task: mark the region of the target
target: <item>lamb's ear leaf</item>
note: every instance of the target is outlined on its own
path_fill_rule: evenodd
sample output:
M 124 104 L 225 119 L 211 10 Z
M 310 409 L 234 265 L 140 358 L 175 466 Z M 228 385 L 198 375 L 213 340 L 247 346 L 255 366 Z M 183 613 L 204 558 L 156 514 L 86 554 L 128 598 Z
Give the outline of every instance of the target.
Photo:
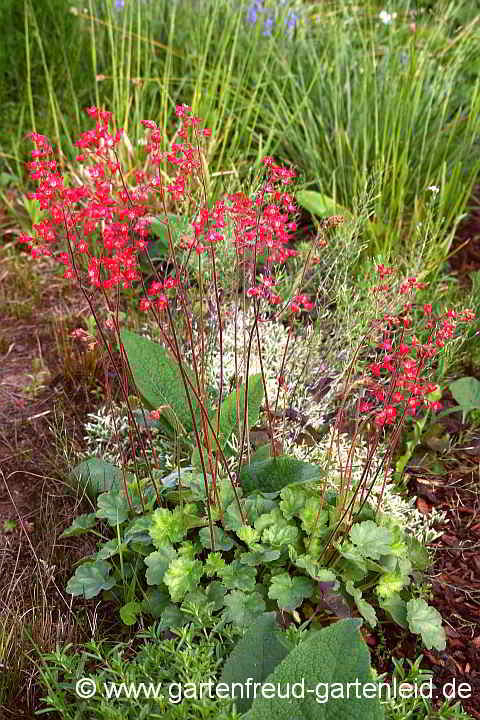
M 183 380 L 182 372 L 179 366 L 163 346 L 128 330 L 124 329 L 120 335 L 132 372 L 134 382 L 149 409 L 163 408 L 160 418 L 164 430 L 171 435 L 184 430 L 190 431 L 193 426 L 191 414 Z M 183 371 L 195 388 L 196 386 L 194 375 L 191 369 L 183 362 Z M 195 395 L 190 388 L 189 395 L 195 412 L 199 415 L 199 410 Z
M 277 693 L 270 697 L 257 696 L 250 709 L 244 716 L 244 720 L 309 720 L 327 720 L 333 717 L 343 720 L 354 718 L 361 720 L 383 720 L 384 712 L 379 698 L 362 693 L 362 687 L 367 684 L 372 688 L 373 680 L 368 649 L 359 632 L 360 621 L 356 619 L 343 619 L 319 631 L 311 631 L 306 639 L 293 649 L 264 681 L 263 688 L 270 684 L 274 687 L 291 688 L 288 700 Z M 360 688 L 360 692 L 346 694 L 345 689 L 354 685 Z M 293 693 L 292 683 L 300 684 Z M 343 690 L 334 694 L 333 689 Z
M 234 683 L 240 683 L 244 688 L 246 682 L 250 677 L 255 682 L 262 683 L 282 660 L 287 656 L 290 650 L 285 638 L 281 636 L 276 620 L 276 613 L 271 612 L 260 615 L 253 623 L 242 639 L 239 641 L 227 660 L 222 673 L 221 682 L 226 683 L 235 691 L 240 685 L 235 686 Z M 251 705 L 252 699 L 237 691 L 234 695 L 237 709 L 240 713 L 246 712 Z

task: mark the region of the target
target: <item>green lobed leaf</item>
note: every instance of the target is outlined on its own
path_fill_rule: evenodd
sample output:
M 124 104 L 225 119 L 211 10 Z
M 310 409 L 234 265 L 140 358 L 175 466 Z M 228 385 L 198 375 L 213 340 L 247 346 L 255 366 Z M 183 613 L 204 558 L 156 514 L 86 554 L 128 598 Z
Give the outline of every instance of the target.
M 407 602 L 407 619 L 409 628 L 411 632 L 420 634 L 427 649 L 435 648 L 440 651 L 445 650 L 446 644 L 446 637 L 445 632 L 442 626 L 442 617 L 436 609 L 428 605 L 424 599 L 416 598 Z
M 221 574 L 222 581 L 227 589 L 237 589 L 248 592 L 254 590 L 256 582 L 256 569 L 243 565 L 239 560 L 235 560 L 227 565 L 226 565 Z
M 299 606 L 305 598 L 311 597 L 313 590 L 313 583 L 310 579 L 303 577 L 292 577 L 287 573 L 282 573 L 272 578 L 270 587 L 268 591 L 268 597 L 277 601 L 279 608 L 283 610 L 293 610 Z
M 272 612 L 263 614 L 257 617 L 242 639 L 237 644 L 227 660 L 219 682 L 227 684 L 235 690 L 231 696 L 235 698 L 237 710 L 241 713 L 246 712 L 251 705 L 253 698 L 243 697 L 243 690 L 248 679 L 252 678 L 253 682 L 262 683 L 275 668 L 289 653 L 289 648 L 282 640 L 276 620 L 276 614 Z
M 215 525 L 213 531 L 214 536 L 215 550 L 220 550 L 227 551 L 231 549 L 234 544 L 230 537 L 220 528 Z M 199 538 L 203 547 L 211 550 L 212 548 L 211 544 L 210 527 L 204 527 L 199 532 Z
M 244 552 L 240 555 L 239 560 L 242 564 L 248 565 L 252 567 L 257 567 L 260 565 L 275 561 L 280 557 L 281 553 L 280 550 L 268 549 L 261 546 L 258 548 L 248 552 Z
M 106 562 L 102 560 L 97 560 L 94 562 L 87 562 L 79 566 L 76 570 L 74 575 L 68 582 L 66 588 L 67 592 L 74 596 L 82 596 L 87 599 L 91 599 L 95 597 L 103 590 L 110 590 L 116 583 L 115 579 L 110 576 L 111 566 Z
M 357 547 L 362 556 L 374 559 L 378 559 L 383 555 L 389 554 L 392 540 L 392 533 L 388 528 L 380 527 L 374 522 L 369 519 L 363 522 L 354 524 L 350 531 L 349 535 L 351 540 Z
M 317 537 L 325 534 L 325 530 L 329 519 L 329 511 L 322 508 L 321 498 L 314 497 L 310 497 L 306 499 L 303 509 L 298 513 L 302 523 L 302 528 L 306 534 L 312 537 Z
M 128 545 L 125 543 L 121 543 L 119 544 L 116 538 L 102 544 L 101 548 L 99 550 L 96 555 L 97 559 L 105 560 L 110 558 L 116 555 L 124 552 L 128 549 Z
M 166 586 L 150 588 L 145 594 L 141 607 L 142 611 L 150 615 L 155 618 L 160 618 L 166 607 L 170 605 L 170 596 Z
M 98 521 L 98 519 L 95 513 L 91 513 L 87 514 L 82 514 L 76 517 L 72 524 L 64 530 L 60 537 L 72 537 L 84 534 L 96 525 Z
M 286 547 L 294 544 L 298 536 L 298 527 L 289 525 L 287 526 L 277 527 L 272 525 L 264 530 L 262 537 L 262 542 L 267 545 L 276 548 Z
M 225 610 L 222 616 L 226 622 L 230 622 L 237 627 L 246 627 L 250 626 L 257 616 L 261 614 L 265 611 L 265 603 L 259 592 L 245 593 L 239 590 L 234 590 L 226 595 L 224 600 Z
M 128 518 L 129 507 L 127 501 L 124 496 L 114 491 L 111 491 L 100 495 L 97 499 L 97 510 L 96 514 L 97 518 L 101 518 L 106 520 L 110 526 L 114 527 L 125 522 Z
M 277 691 L 266 696 L 258 696 L 249 711 L 244 715 L 243 720 L 325 720 L 352 720 L 383 720 L 384 714 L 373 683 L 368 649 L 359 632 L 360 620 L 345 619 L 319 631 L 310 632 L 307 638 L 289 653 L 286 657 L 264 681 L 264 688 L 269 684 L 282 688 L 282 698 Z M 293 692 L 292 683 L 300 683 L 297 692 Z M 348 682 L 351 689 L 358 686 L 358 690 L 347 692 Z M 290 687 L 289 699 L 285 699 L 285 692 Z M 370 694 L 366 692 L 368 683 Z
M 151 526 L 149 530 L 150 536 L 155 546 L 160 549 L 166 544 L 178 543 L 182 541 L 191 527 L 195 525 L 198 518 L 196 514 L 196 506 L 193 504 L 187 504 L 183 506 L 178 506 L 171 510 L 164 508 L 157 508 L 152 516 Z

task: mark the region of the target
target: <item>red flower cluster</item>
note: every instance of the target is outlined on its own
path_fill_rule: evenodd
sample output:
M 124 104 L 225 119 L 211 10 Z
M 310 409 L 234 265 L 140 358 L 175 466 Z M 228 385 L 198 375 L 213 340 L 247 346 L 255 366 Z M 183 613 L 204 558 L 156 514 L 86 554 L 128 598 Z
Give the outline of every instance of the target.
M 64 277 L 71 278 L 83 265 L 90 284 L 107 290 L 120 284 L 126 290 L 139 280 L 138 254 L 146 250 L 153 207 L 164 207 L 165 192 L 178 201 L 192 197 L 190 184 L 202 179 L 202 154 L 200 139 L 212 135 L 209 129 L 200 130 L 200 118 L 192 116 L 190 106 L 180 104 L 175 110 L 181 125 L 167 151 L 164 135 L 153 120 L 141 121 L 148 132 L 147 153 L 151 167 L 166 163 L 171 182 L 165 185 L 165 172 L 154 169 L 151 175 L 140 170 L 134 174 L 136 185 L 130 188 L 125 184 L 116 149 L 122 138 L 122 130 L 111 131 L 112 113 L 93 107 L 87 108 L 86 113 L 96 121 L 95 128 L 82 134 L 75 145 L 83 151 L 77 156 L 86 182 L 77 187 L 68 187 L 57 167 L 52 147 L 43 135 L 31 133 L 35 148 L 28 166 L 31 178 L 39 181 L 38 191 L 29 196 L 39 201 L 41 209 L 48 211 L 49 218 L 34 226 L 35 236 L 22 235 L 20 241 L 28 244 L 33 255 L 53 255 L 53 247 L 66 236 L 69 252 L 57 252 L 56 259 L 65 265 Z M 182 238 L 180 247 L 199 254 L 211 253 L 216 245 L 225 241 L 225 227 L 234 231 L 229 235 L 237 253 L 254 269 L 252 279 L 256 283 L 257 261 L 261 256 L 270 276 L 272 265 L 282 263 L 296 252 L 287 245 L 297 225 L 289 219 L 296 209 L 292 196 L 278 187 L 289 185 L 296 174 L 293 170 L 278 165 L 269 157 L 264 159 L 267 177 L 259 193 L 252 199 L 241 193 L 230 194 L 210 207 L 206 203 L 199 209 L 193 222 L 191 237 Z M 153 307 L 164 309 L 168 302 L 168 291 L 178 285 L 178 278 L 168 278 L 153 284 L 140 302 L 140 308 L 145 311 Z M 280 296 L 273 291 L 274 283 L 263 280 L 248 289 L 248 296 L 262 298 L 274 305 L 281 302 Z M 291 312 L 312 309 L 313 305 L 304 295 L 292 299 Z
M 437 389 L 437 385 L 420 380 L 426 368 L 426 362 L 434 358 L 439 348 L 444 348 L 445 341 L 453 337 L 457 323 L 469 322 L 475 318 L 475 314 L 469 308 L 460 312 L 450 309 L 442 317 L 434 317 L 432 304 L 423 304 L 424 326 L 429 332 L 426 342 L 422 343 L 413 333 L 408 340 L 407 333 L 412 324 L 411 314 L 413 303 L 404 303 L 402 315 L 384 314 L 384 320 L 387 326 L 383 333 L 384 337 L 378 348 L 385 351 L 382 361 L 370 363 L 368 367 L 373 378 L 369 391 L 376 401 L 388 404 L 375 414 L 375 423 L 379 426 L 394 424 L 399 412 L 403 415 L 415 415 L 418 407 L 424 405 L 433 410 L 441 410 L 442 404 L 438 401 L 430 401 L 425 397 Z M 412 293 L 419 289 L 423 289 L 427 286 L 412 277 L 401 283 L 399 290 L 400 294 Z M 394 273 L 393 269 L 379 265 L 376 270 L 381 279 Z M 374 409 L 374 403 L 363 400 L 359 404 L 360 414 Z M 400 339 L 396 342 L 393 328 L 400 328 Z M 381 287 L 386 293 L 392 289 L 387 285 Z M 383 386 L 378 383 L 382 378 L 387 381 Z M 386 371 L 386 375 L 382 376 L 382 371 Z

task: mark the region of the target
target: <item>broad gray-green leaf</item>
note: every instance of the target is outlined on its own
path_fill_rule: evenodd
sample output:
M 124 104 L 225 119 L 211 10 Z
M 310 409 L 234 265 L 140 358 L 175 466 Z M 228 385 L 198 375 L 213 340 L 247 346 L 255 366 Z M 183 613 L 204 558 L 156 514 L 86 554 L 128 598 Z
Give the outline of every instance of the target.
M 284 487 L 293 483 L 302 483 L 320 480 L 325 474 L 318 466 L 295 459 L 288 456 L 282 456 L 252 463 L 242 468 L 240 474 L 240 481 L 245 494 L 258 490 L 262 492 L 269 493 L 280 491 Z
M 467 411 L 476 408 L 480 408 L 480 381 L 473 377 L 463 377 L 449 384 L 450 391 L 456 402 L 462 407 L 464 419 Z
M 111 490 L 118 490 L 124 486 L 124 473 L 122 469 L 100 458 L 92 457 L 82 462 L 73 469 L 70 476 L 76 487 L 80 488 L 82 492 L 85 491 L 89 498 L 93 500 L 101 493 Z M 126 479 L 129 483 L 134 479 L 132 473 L 126 473 Z
M 369 652 L 358 630 L 360 621 L 347 618 L 317 632 L 310 632 L 308 637 L 294 649 L 287 656 L 264 681 L 263 688 L 270 682 L 274 688 L 291 688 L 294 682 L 302 683 L 303 691 L 292 693 L 286 700 L 282 689 L 282 697 L 275 693 L 270 697 L 257 697 L 249 711 L 244 715 L 243 720 L 325 720 L 352 720 L 383 720 L 383 709 L 377 696 L 370 697 L 375 688 L 370 667 Z M 349 682 L 351 687 L 359 686 L 359 692 L 345 693 Z M 371 694 L 362 694 L 362 687 L 368 685 Z
M 220 682 L 226 683 L 234 689 L 244 689 L 246 681 L 250 678 L 255 682 L 262 683 L 275 668 L 289 653 L 289 647 L 282 640 L 276 620 L 276 614 L 272 612 L 262 614 L 257 618 L 244 636 L 238 643 L 225 663 Z M 237 710 L 241 713 L 246 712 L 251 705 L 253 698 L 243 697 L 243 692 L 241 693 L 233 694 L 236 702 Z
M 356 606 L 361 614 L 371 627 L 376 627 L 378 620 L 374 609 L 375 608 L 362 598 L 362 591 L 354 586 L 352 582 L 348 581 L 346 584 L 346 591 L 354 598 Z
M 321 217 L 326 217 L 334 215 L 342 215 L 346 218 L 351 217 L 351 212 L 331 198 L 318 192 L 305 190 L 296 193 L 295 198 L 299 205 L 304 208 L 313 215 L 317 215 Z
M 234 431 L 239 432 L 243 424 L 245 409 L 245 383 L 239 389 L 238 394 L 235 389 L 222 403 L 220 407 L 220 433 L 222 437 L 222 444 L 226 453 L 231 455 L 231 451 L 225 446 Z M 264 392 L 263 383 L 261 373 L 248 377 L 247 405 L 248 413 L 248 426 L 252 427 L 258 420 L 260 412 L 260 408 Z M 239 415 L 237 418 L 237 409 L 238 408 Z
M 407 604 L 398 594 L 394 594 L 389 597 L 384 599 L 379 597 L 379 604 L 385 611 L 389 613 L 393 620 L 404 629 L 408 628 L 407 613 Z
M 89 600 L 95 597 L 103 590 L 110 590 L 116 583 L 114 578 L 110 577 L 111 566 L 106 562 L 102 560 L 97 560 L 94 562 L 87 562 L 79 566 L 76 570 L 74 575 L 68 582 L 66 588 L 67 592 L 74 596 L 82 596 Z
M 105 520 L 113 527 L 124 522 L 128 517 L 129 506 L 124 496 L 112 491 L 100 495 L 97 500 L 97 508 L 96 516 Z
M 172 546 L 167 545 L 153 552 L 143 559 L 147 567 L 146 577 L 148 585 L 158 585 L 163 582 L 164 576 L 171 562 L 177 558 L 177 554 Z
M 407 602 L 407 619 L 409 628 L 411 632 L 420 634 L 427 649 L 435 648 L 440 651 L 444 650 L 446 646 L 446 637 L 445 632 L 442 626 L 442 617 L 436 609 L 430 606 L 421 597 Z

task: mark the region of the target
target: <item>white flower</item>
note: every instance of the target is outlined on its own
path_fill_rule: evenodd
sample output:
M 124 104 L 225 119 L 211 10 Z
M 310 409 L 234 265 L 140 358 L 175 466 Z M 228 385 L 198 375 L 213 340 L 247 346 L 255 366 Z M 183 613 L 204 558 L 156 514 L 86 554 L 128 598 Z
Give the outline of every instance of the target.
M 432 185 L 427 187 L 427 189 L 431 191 L 434 195 L 438 194 L 440 192 L 440 188 L 438 186 Z
M 397 13 L 390 13 L 385 10 L 382 10 L 379 14 L 379 18 L 383 24 L 387 25 L 391 23 L 397 16 Z

